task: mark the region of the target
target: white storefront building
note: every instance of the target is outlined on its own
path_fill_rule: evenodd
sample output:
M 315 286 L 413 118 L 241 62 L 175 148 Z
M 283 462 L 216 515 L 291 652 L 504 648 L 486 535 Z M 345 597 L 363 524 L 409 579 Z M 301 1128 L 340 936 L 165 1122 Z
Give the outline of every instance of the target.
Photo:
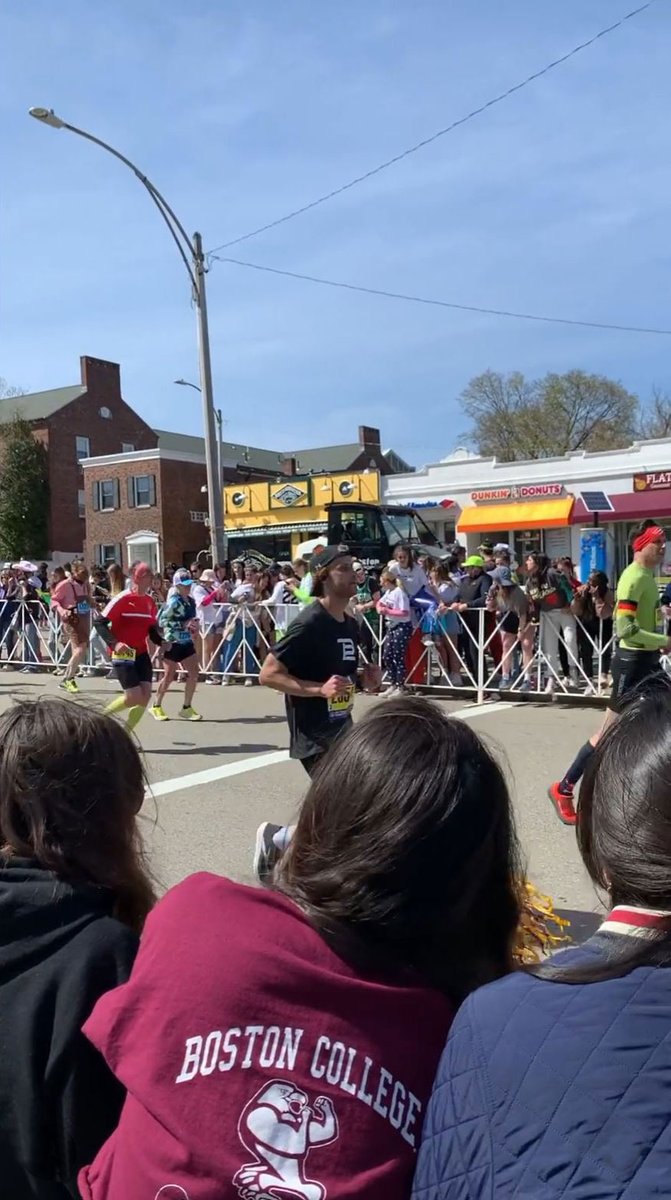
M 443 542 L 459 540 L 472 554 L 483 541 L 508 543 L 518 563 L 531 551 L 542 551 L 551 557 L 570 556 L 584 576 L 590 569 L 605 569 L 613 579 L 628 561 L 628 538 L 633 527 L 646 517 L 655 517 L 667 530 L 670 551 L 662 572 L 671 576 L 671 438 L 637 442 L 625 449 L 603 452 L 577 452 L 559 457 L 509 463 L 459 450 L 449 457 L 410 473 L 383 478 L 382 503 L 412 506 Z M 593 508 L 607 509 L 595 514 Z

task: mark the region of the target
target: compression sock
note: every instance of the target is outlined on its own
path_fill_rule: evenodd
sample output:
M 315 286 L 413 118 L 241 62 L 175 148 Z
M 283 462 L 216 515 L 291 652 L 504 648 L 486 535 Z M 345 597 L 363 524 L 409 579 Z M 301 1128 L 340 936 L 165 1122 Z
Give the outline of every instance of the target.
M 104 712 L 107 714 L 112 714 L 117 712 L 126 706 L 126 699 L 124 694 L 116 697 L 105 707 Z
M 135 705 L 130 708 L 126 726 L 129 732 L 133 731 L 146 712 L 146 708 L 142 705 Z
M 588 764 L 596 748 L 588 741 L 582 746 L 573 762 L 559 785 L 559 791 L 570 794 L 583 775 Z

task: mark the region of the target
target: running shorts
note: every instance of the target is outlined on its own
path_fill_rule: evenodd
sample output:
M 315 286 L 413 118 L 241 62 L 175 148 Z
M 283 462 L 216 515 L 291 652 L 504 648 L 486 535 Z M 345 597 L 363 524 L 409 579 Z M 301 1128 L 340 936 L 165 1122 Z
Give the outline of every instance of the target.
M 663 672 L 658 651 L 636 651 L 619 648 L 613 655 L 611 669 L 613 683 L 611 695 L 607 707 L 616 712 L 621 711 L 634 689 L 645 691 L 645 681 L 652 681 L 656 684 L 659 680 L 659 675 Z
M 151 683 L 153 678 L 153 669 L 150 656 L 146 651 L 137 653 L 134 660 L 115 662 L 113 666 L 114 673 L 124 691 L 134 688 L 143 683 Z
M 163 656 L 165 660 L 178 664 L 195 655 L 196 651 L 193 642 L 190 641 L 185 643 L 174 643 L 165 651 Z

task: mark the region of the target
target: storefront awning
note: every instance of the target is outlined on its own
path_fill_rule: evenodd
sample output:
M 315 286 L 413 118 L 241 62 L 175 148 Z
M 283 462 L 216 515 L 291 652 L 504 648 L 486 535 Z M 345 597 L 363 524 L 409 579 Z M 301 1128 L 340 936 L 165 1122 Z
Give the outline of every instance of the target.
M 671 517 L 671 489 L 650 490 L 613 495 L 607 493 L 613 507 L 613 511 L 599 513 L 599 523 L 625 521 L 637 522 L 647 517 L 658 519 Z M 593 525 L 593 514 L 587 511 L 581 499 L 577 498 L 571 517 L 571 524 Z
M 458 532 L 473 532 L 482 533 L 519 530 L 524 529 L 561 527 L 569 525 L 574 501 L 574 497 L 570 496 L 557 499 L 504 504 L 471 506 L 462 510 L 457 526 Z

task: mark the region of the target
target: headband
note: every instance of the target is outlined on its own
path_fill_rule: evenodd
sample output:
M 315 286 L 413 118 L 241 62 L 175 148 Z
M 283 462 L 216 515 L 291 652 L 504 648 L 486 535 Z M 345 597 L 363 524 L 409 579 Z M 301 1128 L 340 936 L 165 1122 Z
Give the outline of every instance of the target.
M 647 529 L 633 540 L 632 544 L 634 552 L 638 552 L 642 550 L 653 542 L 659 540 L 666 540 L 666 536 L 663 529 L 657 525 L 653 525 Z

